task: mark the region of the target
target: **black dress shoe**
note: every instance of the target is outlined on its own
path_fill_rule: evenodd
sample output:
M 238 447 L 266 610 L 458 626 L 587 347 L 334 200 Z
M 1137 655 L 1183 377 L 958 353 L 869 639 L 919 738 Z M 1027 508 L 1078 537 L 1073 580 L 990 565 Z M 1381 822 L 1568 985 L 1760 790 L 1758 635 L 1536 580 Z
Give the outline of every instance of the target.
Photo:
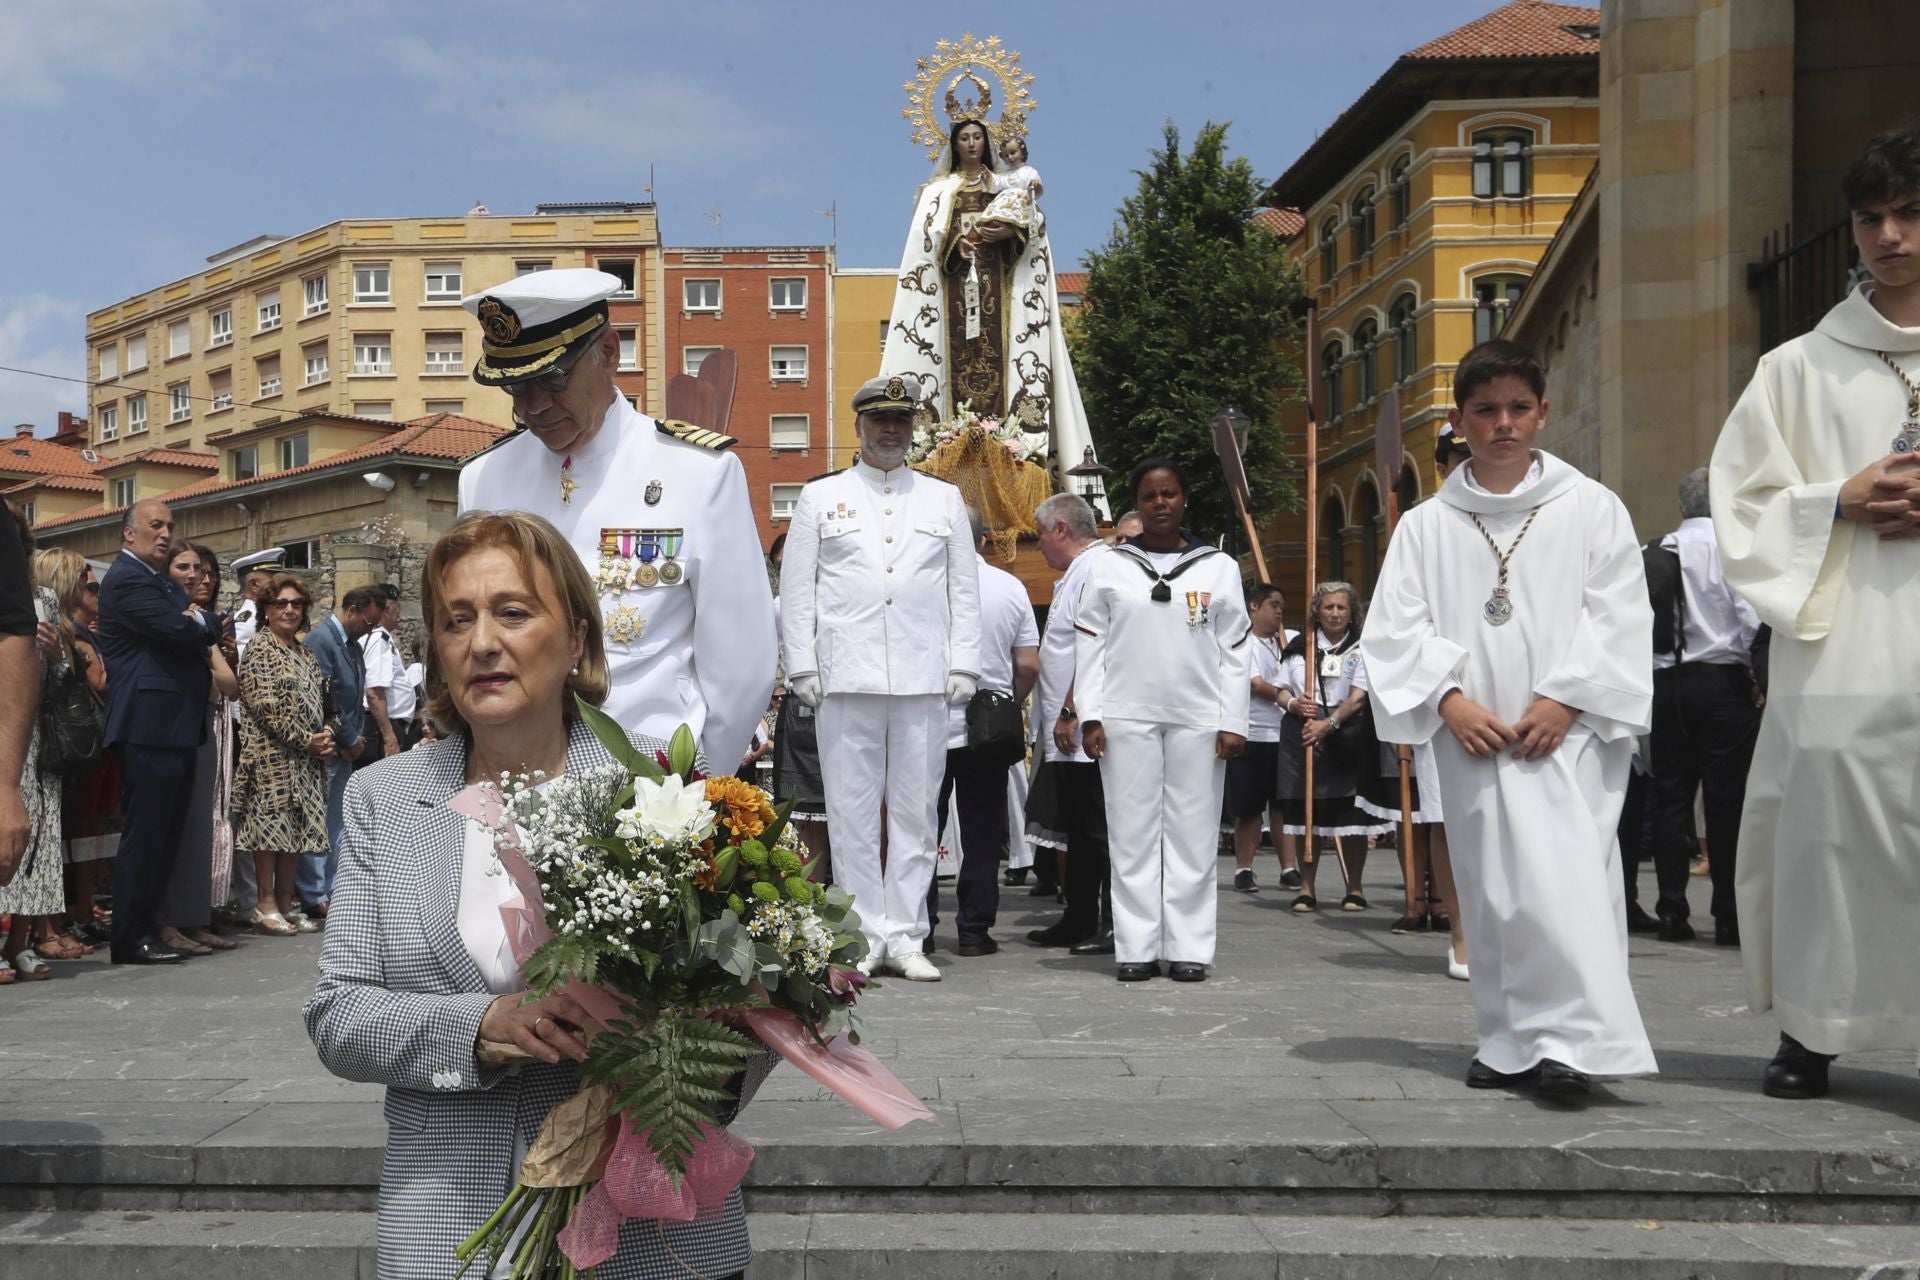
M 1029 896 L 1037 898 L 1044 897 L 1054 897 L 1060 892 L 1057 884 L 1046 882 L 1036 882 L 1029 890 Z
M 1629 905 L 1626 912 L 1627 929 L 1630 934 L 1654 934 L 1660 931 L 1662 923 L 1635 902 Z
M 1200 982 L 1206 979 L 1205 965 L 1195 962 L 1171 962 L 1167 974 L 1173 982 Z
M 924 955 L 932 955 L 937 949 L 937 945 L 933 937 L 930 933 L 923 941 L 921 952 Z
M 1813 1052 L 1789 1035 L 1782 1033 L 1778 1050 L 1766 1069 L 1763 1080 L 1763 1092 L 1768 1096 L 1785 1099 L 1802 1100 L 1824 1097 L 1828 1091 L 1828 1069 L 1835 1056 Z
M 1687 920 L 1678 916 L 1662 915 L 1659 920 L 1658 931 L 1658 939 L 1663 942 L 1685 942 L 1693 940 L 1696 936 L 1695 931 Z
M 1716 920 L 1715 927 L 1715 945 L 1720 946 L 1740 947 L 1741 943 L 1740 931 L 1736 920 Z
M 984 936 L 978 940 L 960 942 L 957 947 L 957 954 L 962 957 L 975 957 L 996 954 L 1000 949 L 998 942 L 989 936 Z
M 187 957 L 185 953 L 153 943 L 142 943 L 130 950 L 111 953 L 111 959 L 113 964 L 146 965 L 182 963 Z
M 1089 935 L 1081 931 L 1071 928 L 1063 922 L 1048 927 L 1031 931 L 1026 935 L 1028 942 L 1041 946 L 1066 948 L 1087 940 Z
M 1112 955 L 1115 951 L 1114 935 L 1110 929 L 1097 934 L 1090 938 L 1069 947 L 1069 953 L 1073 955 Z
M 1124 963 L 1119 965 L 1117 971 L 1117 980 L 1121 982 L 1134 982 L 1145 981 L 1160 975 L 1160 968 L 1157 961 L 1140 963 Z
M 1494 1070 L 1476 1058 L 1471 1063 L 1465 1079 L 1467 1087 L 1475 1089 L 1513 1088 L 1531 1082 L 1539 1075 L 1539 1066 L 1520 1073 L 1504 1073 Z
M 1539 1064 L 1536 1087 L 1543 1094 L 1559 1097 L 1582 1097 L 1591 1095 L 1591 1084 L 1588 1075 L 1556 1060 L 1546 1059 Z
M 1003 873 L 1003 884 L 1008 887 L 1017 887 L 1026 884 L 1028 873 L 1028 868 L 1012 868 Z

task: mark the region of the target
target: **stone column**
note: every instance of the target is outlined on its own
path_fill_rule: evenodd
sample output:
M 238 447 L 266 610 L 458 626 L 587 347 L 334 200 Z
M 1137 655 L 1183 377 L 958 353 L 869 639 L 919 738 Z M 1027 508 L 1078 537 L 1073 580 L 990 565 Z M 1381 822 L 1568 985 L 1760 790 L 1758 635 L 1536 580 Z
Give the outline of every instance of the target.
M 335 572 L 333 607 L 337 607 L 339 599 L 356 587 L 376 584 L 387 580 L 387 560 L 389 548 L 379 545 L 353 542 L 335 543 L 332 548 Z

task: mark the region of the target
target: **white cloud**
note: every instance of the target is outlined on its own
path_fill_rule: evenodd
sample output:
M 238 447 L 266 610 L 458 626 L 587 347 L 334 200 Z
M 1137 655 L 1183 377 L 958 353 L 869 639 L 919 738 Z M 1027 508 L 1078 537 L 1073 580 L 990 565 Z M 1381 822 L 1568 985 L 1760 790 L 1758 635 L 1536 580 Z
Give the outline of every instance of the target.
M 80 301 L 38 294 L 0 297 L 0 366 L 82 379 L 86 372 L 84 329 L 86 308 Z M 0 435 L 10 436 L 13 424 L 32 422 L 42 435 L 50 434 L 61 409 L 83 417 L 88 411 L 88 388 L 81 383 L 0 370 Z
M 469 46 L 436 45 L 414 35 L 391 41 L 386 53 L 399 71 L 421 85 L 423 107 L 455 121 L 471 155 L 499 155 L 501 140 L 510 141 L 515 156 L 535 158 L 542 164 L 579 171 L 605 170 L 607 182 L 625 190 L 637 189 L 648 165 L 693 162 L 734 163 L 772 147 L 779 139 L 780 127 L 702 80 L 677 72 L 624 68 L 599 76 L 583 76 L 580 67 L 518 51 L 504 56 Z
M 11 0 L 0 7 L 0 101 L 39 107 L 63 103 L 89 83 L 101 80 L 133 81 L 163 78 L 177 84 L 196 62 L 211 15 L 207 0 Z

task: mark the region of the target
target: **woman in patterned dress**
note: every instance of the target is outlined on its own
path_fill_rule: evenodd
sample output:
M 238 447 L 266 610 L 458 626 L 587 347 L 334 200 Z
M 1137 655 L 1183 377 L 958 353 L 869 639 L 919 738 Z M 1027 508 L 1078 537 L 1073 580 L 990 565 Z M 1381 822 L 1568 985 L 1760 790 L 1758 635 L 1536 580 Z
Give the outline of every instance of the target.
M 295 904 L 294 875 L 298 855 L 327 850 L 325 761 L 333 751 L 332 735 L 326 726 L 326 688 L 318 663 L 298 638 L 306 626 L 311 599 L 305 584 L 293 574 L 278 574 L 265 592 L 265 625 L 247 646 L 239 671 L 240 695 L 247 713 L 242 722 L 241 758 L 233 792 L 234 844 L 240 855 L 254 858 L 259 897 L 250 919 L 260 933 L 284 936 L 317 929 L 304 919 L 291 920 L 284 909 Z
M 28 843 L 13 880 L 0 888 L 0 915 L 12 914 L 12 925 L 0 952 L 6 964 L 24 980 L 40 980 L 53 976 L 44 958 L 71 958 L 52 935 L 51 918 L 64 909 L 63 871 L 64 867 L 60 779 L 40 767 L 40 727 L 36 716 L 22 773 L 21 791 L 28 815 Z M 36 580 L 33 589 L 36 617 L 41 624 L 40 663 L 42 682 L 64 670 L 66 658 L 58 637 L 59 603 L 54 593 Z M 29 527 L 13 507 L 7 511 L 18 522 L 23 549 L 32 557 L 33 541 Z

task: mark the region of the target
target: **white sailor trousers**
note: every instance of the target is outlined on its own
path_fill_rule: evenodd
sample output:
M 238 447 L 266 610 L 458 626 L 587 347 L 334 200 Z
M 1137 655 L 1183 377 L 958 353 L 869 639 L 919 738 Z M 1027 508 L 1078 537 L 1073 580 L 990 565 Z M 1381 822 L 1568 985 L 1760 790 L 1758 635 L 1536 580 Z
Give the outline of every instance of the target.
M 818 737 L 835 882 L 852 894 L 871 953 L 877 956 L 918 953 L 927 933 L 926 900 L 935 870 L 938 792 L 945 772 L 949 718 L 945 699 L 938 695 L 829 694 L 819 709 Z M 880 822 L 883 802 L 887 813 L 887 862 L 883 872 L 880 859 Z
M 1213 728 L 1109 718 L 1103 721 L 1107 751 L 1100 764 L 1105 799 L 1112 870 L 1112 909 L 1116 959 L 1120 964 L 1156 961 L 1213 963 L 1217 930 L 1217 841 L 1225 774 L 1224 763 L 1216 758 L 1217 731 Z

